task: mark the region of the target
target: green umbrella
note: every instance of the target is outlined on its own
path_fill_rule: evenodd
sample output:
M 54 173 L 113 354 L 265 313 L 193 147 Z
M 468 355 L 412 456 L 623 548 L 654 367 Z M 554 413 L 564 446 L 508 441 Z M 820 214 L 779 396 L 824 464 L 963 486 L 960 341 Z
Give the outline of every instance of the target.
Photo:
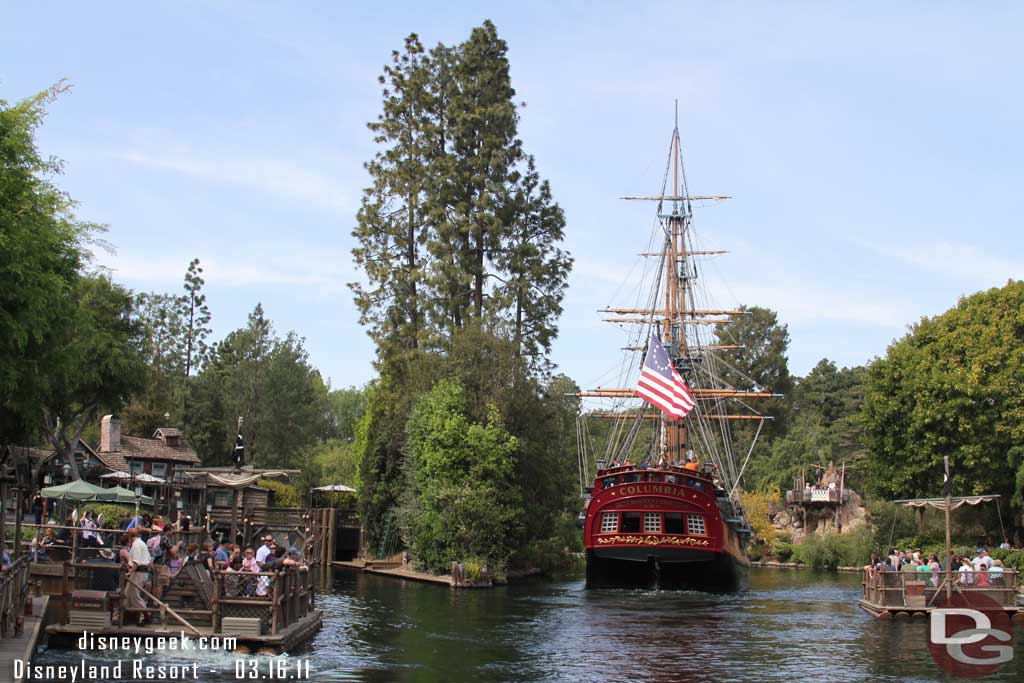
M 137 500 L 140 505 L 151 506 L 154 504 L 153 498 L 149 496 L 137 496 L 133 491 L 121 486 L 107 489 L 102 489 L 106 496 L 100 499 L 118 503 L 135 503 Z
M 42 489 L 41 493 L 45 498 L 67 499 L 80 501 L 95 500 L 103 500 L 101 497 L 107 490 L 82 480 L 77 480 L 62 485 L 44 488 Z

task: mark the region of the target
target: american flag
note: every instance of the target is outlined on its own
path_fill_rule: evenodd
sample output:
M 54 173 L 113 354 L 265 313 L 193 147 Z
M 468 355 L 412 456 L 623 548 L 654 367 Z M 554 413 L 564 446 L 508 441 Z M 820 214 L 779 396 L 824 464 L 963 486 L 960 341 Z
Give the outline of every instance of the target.
M 645 359 L 638 383 L 634 391 L 634 395 L 643 399 L 660 409 L 671 417 L 680 418 L 685 417 L 695 406 L 695 402 L 685 382 L 673 366 L 669 357 L 657 334 L 656 330 L 652 328 Z

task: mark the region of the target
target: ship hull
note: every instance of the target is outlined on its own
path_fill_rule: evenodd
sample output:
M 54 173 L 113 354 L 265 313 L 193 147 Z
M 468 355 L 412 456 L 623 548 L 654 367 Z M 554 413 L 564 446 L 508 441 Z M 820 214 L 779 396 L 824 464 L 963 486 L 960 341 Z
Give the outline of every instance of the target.
M 708 553 L 700 551 L 681 551 L 689 555 L 684 559 L 672 548 L 666 552 L 654 551 L 641 554 L 634 551 L 633 556 L 627 556 L 623 553 L 606 553 L 588 549 L 586 556 L 586 588 L 591 589 L 611 588 L 624 589 L 679 590 L 693 590 L 716 593 L 730 593 L 745 590 L 749 584 L 748 564 L 727 553 Z
M 737 511 L 733 504 L 714 483 L 707 472 L 676 467 L 644 469 L 626 465 L 599 472 L 583 520 L 587 567 L 587 588 L 693 589 L 714 592 L 734 592 L 746 588 L 749 563 L 744 547 L 744 537 L 732 523 Z

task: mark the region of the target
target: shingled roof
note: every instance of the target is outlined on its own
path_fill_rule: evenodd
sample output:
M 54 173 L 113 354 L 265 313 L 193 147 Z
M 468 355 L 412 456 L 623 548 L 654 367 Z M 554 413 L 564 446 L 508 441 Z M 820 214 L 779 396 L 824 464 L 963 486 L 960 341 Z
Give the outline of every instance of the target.
M 116 453 L 110 452 L 102 453 L 103 456 L 119 455 L 126 460 L 150 460 L 178 462 L 193 465 L 199 464 L 200 460 L 194 451 L 184 442 L 176 446 L 167 445 L 162 439 L 148 439 L 136 437 L 122 436 L 120 440 L 120 451 Z

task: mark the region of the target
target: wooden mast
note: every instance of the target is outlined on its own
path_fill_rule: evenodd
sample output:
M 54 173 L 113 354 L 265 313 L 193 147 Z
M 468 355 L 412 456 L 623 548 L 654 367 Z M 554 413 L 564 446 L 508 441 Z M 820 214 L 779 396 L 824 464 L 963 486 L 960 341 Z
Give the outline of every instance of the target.
M 673 365 L 677 358 L 688 356 L 686 330 L 682 325 L 676 324 L 676 337 L 672 338 L 672 324 L 680 320 L 680 307 L 686 301 L 686 282 L 681 277 L 679 267 L 681 263 L 685 263 L 685 242 L 683 238 L 685 203 L 681 211 L 679 200 L 673 200 L 673 209 L 669 220 L 671 229 L 667 245 L 669 252 L 666 256 L 667 272 L 666 290 L 671 293 L 666 312 L 667 339 L 671 342 L 671 356 Z M 685 461 L 687 433 L 685 419 L 676 419 L 669 420 L 669 432 L 667 462 L 678 463 Z M 676 104 L 676 116 L 672 142 L 673 174 L 673 195 L 679 197 L 680 144 L 678 126 L 678 104 Z

